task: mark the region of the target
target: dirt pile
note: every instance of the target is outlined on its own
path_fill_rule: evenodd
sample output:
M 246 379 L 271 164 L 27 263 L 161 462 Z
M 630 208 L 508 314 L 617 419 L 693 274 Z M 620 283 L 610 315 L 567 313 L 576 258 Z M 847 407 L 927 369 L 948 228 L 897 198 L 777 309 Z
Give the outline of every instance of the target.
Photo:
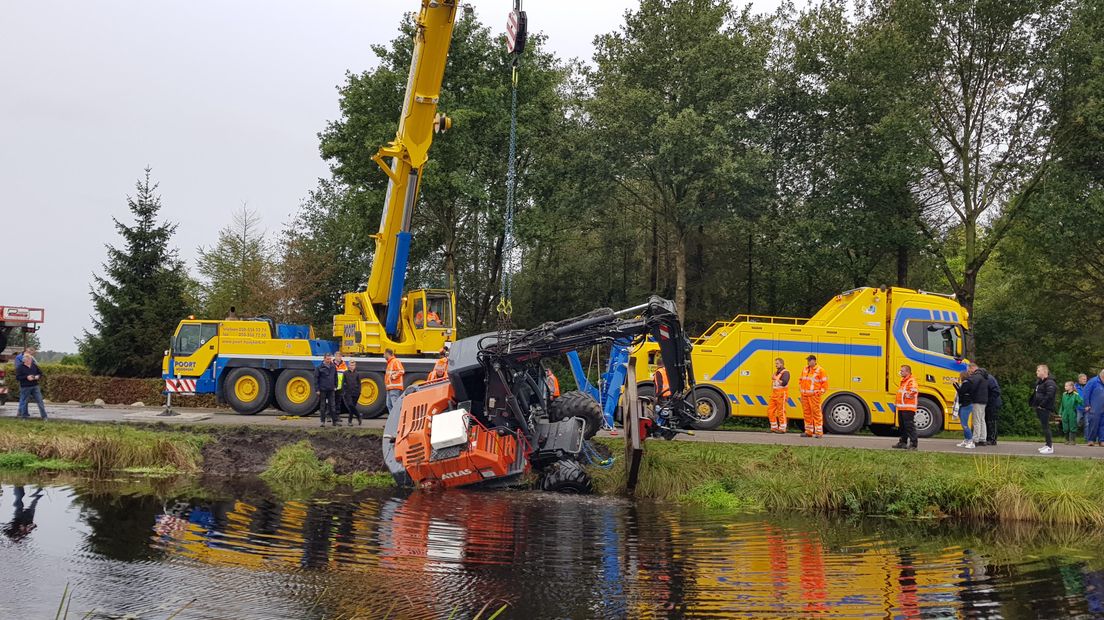
M 359 471 L 370 472 L 386 471 L 382 456 L 380 435 L 353 431 L 332 429 L 314 431 L 243 427 L 213 429 L 207 432 L 213 439 L 204 444 L 202 451 L 202 468 L 206 474 L 235 476 L 259 474 L 265 470 L 271 457 L 279 448 L 303 440 L 309 441 L 320 460 L 331 463 L 337 475 Z

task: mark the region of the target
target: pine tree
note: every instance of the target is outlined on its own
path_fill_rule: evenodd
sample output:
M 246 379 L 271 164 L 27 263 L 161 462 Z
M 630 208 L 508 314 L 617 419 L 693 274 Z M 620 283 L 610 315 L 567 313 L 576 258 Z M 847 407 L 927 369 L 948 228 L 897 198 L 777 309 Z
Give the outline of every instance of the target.
M 276 311 L 277 301 L 276 272 L 277 268 L 272 249 L 262 228 L 259 213 L 244 206 L 233 214 L 233 223 L 220 230 L 217 244 L 210 248 L 198 248 L 197 270 L 205 280 L 202 285 L 203 311 L 208 318 L 222 318 L 232 306 L 240 316 L 271 315 Z
M 150 181 L 151 170 L 147 167 L 144 178 L 136 183 L 137 195 L 127 197 L 127 204 L 134 216 L 134 225 L 127 225 L 115 219 L 115 225 L 124 242 L 124 248 L 108 247 L 108 258 L 104 266 L 105 276 L 94 275 L 91 293 L 96 315 L 93 319 L 94 333 L 86 332 L 79 344 L 81 354 L 93 374 L 127 377 L 148 377 L 160 375 L 162 354 L 176 325 L 189 311 L 187 297 L 189 278 L 182 262 L 168 243 L 177 225 L 156 220 L 161 207 L 160 196 L 155 194 L 158 185 Z

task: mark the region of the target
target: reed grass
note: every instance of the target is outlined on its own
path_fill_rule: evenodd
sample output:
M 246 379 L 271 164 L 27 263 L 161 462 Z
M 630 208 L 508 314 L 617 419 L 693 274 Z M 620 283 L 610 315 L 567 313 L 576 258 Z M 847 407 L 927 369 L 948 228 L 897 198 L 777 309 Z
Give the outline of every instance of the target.
M 54 421 L 43 423 L 35 421 L 0 420 L 0 453 L 29 453 L 45 461 L 54 460 L 58 463 L 79 463 L 97 473 L 103 473 L 130 468 L 171 468 L 180 472 L 198 472 L 204 436 L 184 432 L 167 433 L 150 431 L 119 424 L 88 424 Z
M 839 513 L 917 518 L 956 517 L 1016 522 L 1104 526 L 1104 462 L 1087 460 L 862 450 L 843 448 L 800 448 L 684 442 L 649 442 L 634 495 L 645 498 L 681 501 L 719 509 Z M 624 491 L 624 467 L 592 471 L 600 491 L 614 493 Z

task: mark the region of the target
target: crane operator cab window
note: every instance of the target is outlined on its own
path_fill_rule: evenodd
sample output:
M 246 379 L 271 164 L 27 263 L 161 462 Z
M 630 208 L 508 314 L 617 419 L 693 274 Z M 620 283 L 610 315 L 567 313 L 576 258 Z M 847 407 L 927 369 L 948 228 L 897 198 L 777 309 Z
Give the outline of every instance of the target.
M 963 357 L 963 331 L 961 325 L 920 321 L 913 321 L 908 323 L 907 330 L 909 339 L 916 348 L 948 357 L 960 359 Z
M 198 350 L 217 335 L 218 325 L 213 323 L 182 324 L 173 343 L 173 353 L 177 356 L 191 356 Z
M 415 328 L 420 329 L 426 328 L 443 329 L 451 327 L 452 323 L 451 308 L 451 297 L 446 294 L 436 294 L 428 293 L 417 295 L 414 300 L 413 309 L 414 316 L 413 321 Z

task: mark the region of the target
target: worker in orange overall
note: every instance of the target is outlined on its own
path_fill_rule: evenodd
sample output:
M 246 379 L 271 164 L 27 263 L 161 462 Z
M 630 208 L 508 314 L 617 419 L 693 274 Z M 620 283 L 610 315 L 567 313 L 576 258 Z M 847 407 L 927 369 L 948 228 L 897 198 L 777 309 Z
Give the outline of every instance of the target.
M 433 369 L 427 374 L 427 382 L 431 382 L 448 379 L 448 358 L 449 352 L 447 347 L 444 347 L 440 350 L 438 359 L 436 360 Z
M 392 413 L 401 395 L 404 388 L 404 380 L 405 370 L 403 365 L 395 355 L 392 349 L 387 349 L 385 352 L 386 366 L 385 373 L 385 386 L 387 397 L 387 407 L 389 414 Z
M 657 404 L 670 399 L 672 394 L 667 372 L 662 357 L 656 356 L 656 368 L 652 376 Z
M 775 358 L 775 372 L 772 376 L 772 391 L 768 411 L 772 433 L 786 433 L 787 429 L 786 404 L 788 397 L 788 386 L 790 379 L 790 372 L 786 369 L 782 358 Z
M 550 395 L 551 399 L 555 399 L 561 397 L 561 392 L 558 379 L 550 368 L 545 368 L 545 382 Z
M 799 382 L 801 393 L 801 400 L 805 427 L 804 436 L 819 438 L 823 436 L 823 415 L 821 407 L 822 399 L 828 388 L 828 375 L 818 363 L 816 355 L 808 355 L 807 360 L 807 366 L 803 369 Z
M 899 417 L 900 439 L 892 448 L 916 450 L 918 446 L 918 440 L 915 425 L 915 417 L 918 406 L 918 385 L 909 365 L 902 365 L 899 372 L 901 379 L 899 388 L 896 397 L 895 408 Z

